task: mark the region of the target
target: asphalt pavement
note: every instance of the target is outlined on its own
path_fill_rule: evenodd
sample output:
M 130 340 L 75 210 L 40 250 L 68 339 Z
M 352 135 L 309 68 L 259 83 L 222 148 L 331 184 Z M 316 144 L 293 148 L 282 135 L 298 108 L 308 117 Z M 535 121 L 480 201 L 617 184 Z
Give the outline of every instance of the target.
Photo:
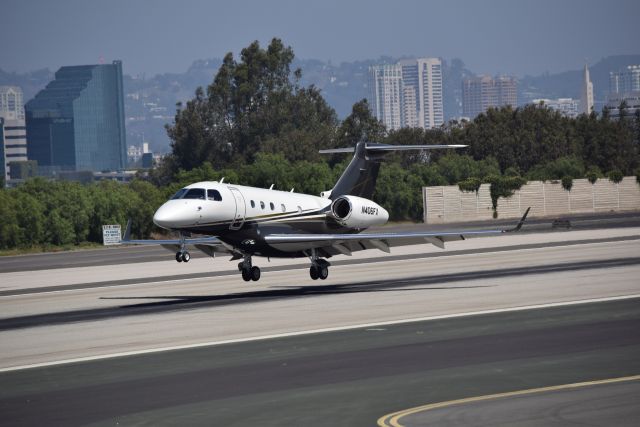
M 0 373 L 0 409 L 3 425 L 239 425 L 319 425 L 370 426 L 387 413 L 422 404 L 486 394 L 637 374 L 640 369 L 640 300 L 630 300 L 383 326 L 117 358 Z

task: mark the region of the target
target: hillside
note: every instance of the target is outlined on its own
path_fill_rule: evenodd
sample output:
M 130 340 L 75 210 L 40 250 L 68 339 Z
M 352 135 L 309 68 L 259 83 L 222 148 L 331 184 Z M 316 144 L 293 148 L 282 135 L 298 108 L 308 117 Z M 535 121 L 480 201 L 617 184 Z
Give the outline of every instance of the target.
M 526 76 L 520 79 L 520 102 L 528 102 L 532 99 L 539 98 L 549 98 L 568 97 L 579 98 L 582 85 L 583 70 L 579 69 L 555 74 L 544 74 L 536 77 L 530 76 Z M 617 71 L 629 65 L 636 64 L 640 64 L 640 55 L 619 55 L 604 58 L 589 67 L 590 75 L 594 88 L 594 99 L 598 102 L 605 102 L 609 89 L 609 72 L 613 71 Z
M 138 145 L 144 140 L 150 142 L 153 150 L 157 152 L 168 152 L 169 141 L 163 126 L 173 120 L 176 102 L 185 102 L 190 99 L 198 86 L 206 87 L 212 80 L 222 60 L 213 58 L 194 61 L 186 72 L 158 74 L 152 77 L 124 75 L 125 109 L 127 128 L 127 144 Z M 303 86 L 314 85 L 322 90 L 323 96 L 336 111 L 339 118 L 344 118 L 350 113 L 352 105 L 359 100 L 368 96 L 368 67 L 375 64 L 396 62 L 399 58 L 381 57 L 376 59 L 335 64 L 313 59 L 294 59 L 293 68 L 301 68 L 303 72 L 301 82 Z M 579 97 L 582 79 L 582 69 L 553 74 L 545 74 L 538 76 L 526 76 L 520 79 L 518 102 L 522 105 L 536 98 Z M 461 116 L 461 80 L 474 74 L 460 59 L 443 60 L 444 112 L 446 119 Z M 618 70 L 630 64 L 640 64 L 640 55 L 609 56 L 589 67 L 594 87 L 596 107 L 601 106 L 608 91 L 609 72 Z M 5 72 L 0 69 L 0 85 L 16 85 L 23 88 L 25 102 L 29 100 L 53 78 L 53 72 L 46 69 L 22 74 Z

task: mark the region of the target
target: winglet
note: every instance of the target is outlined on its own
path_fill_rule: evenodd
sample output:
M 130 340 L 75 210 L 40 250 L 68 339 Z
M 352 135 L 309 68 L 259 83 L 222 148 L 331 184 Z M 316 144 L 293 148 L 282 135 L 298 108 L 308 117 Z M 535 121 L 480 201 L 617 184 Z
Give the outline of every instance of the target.
M 532 207 L 528 207 L 524 214 L 518 223 L 514 228 L 503 230 L 503 232 L 515 232 L 519 231 L 522 227 L 531 208 Z
M 124 242 L 131 240 L 131 232 L 132 220 L 133 219 L 129 218 L 127 224 L 124 236 L 122 237 L 121 241 Z

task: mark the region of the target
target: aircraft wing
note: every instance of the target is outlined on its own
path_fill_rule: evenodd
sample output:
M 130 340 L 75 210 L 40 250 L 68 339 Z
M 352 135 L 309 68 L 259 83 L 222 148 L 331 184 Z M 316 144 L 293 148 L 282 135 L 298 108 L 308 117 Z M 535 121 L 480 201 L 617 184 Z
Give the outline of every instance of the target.
M 355 251 L 370 249 L 378 249 L 389 253 L 391 247 L 426 243 L 430 243 L 444 250 L 445 242 L 464 240 L 466 236 L 496 235 L 520 230 L 525 220 L 530 208 L 529 208 L 516 226 L 510 229 L 498 230 L 443 231 L 435 232 L 416 232 L 382 233 L 338 234 L 273 234 L 265 236 L 265 241 L 272 247 L 286 251 L 302 251 L 314 248 L 319 249 L 329 255 L 336 255 L 340 254 L 349 255 Z
M 160 239 L 136 240 L 130 238 L 131 232 L 131 221 L 129 219 L 125 233 L 120 243 L 123 245 L 159 245 L 170 251 L 176 252 L 181 248 L 182 244 L 195 246 L 199 250 L 211 256 L 215 253 L 232 253 L 217 237 L 211 236 L 180 239 Z

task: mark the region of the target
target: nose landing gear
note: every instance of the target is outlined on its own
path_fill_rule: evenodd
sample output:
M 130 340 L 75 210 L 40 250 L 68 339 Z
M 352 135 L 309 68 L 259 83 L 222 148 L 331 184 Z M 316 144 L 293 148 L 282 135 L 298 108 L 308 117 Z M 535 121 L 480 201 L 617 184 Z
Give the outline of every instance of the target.
M 177 262 L 189 262 L 190 260 L 190 255 L 188 251 L 184 250 L 185 251 L 178 251 L 176 254 L 175 258 Z
M 247 282 L 250 281 L 258 281 L 261 276 L 261 272 L 260 268 L 256 266 L 252 266 L 251 256 L 245 256 L 243 261 L 238 264 L 238 268 L 242 275 L 243 280 Z
M 186 263 L 190 261 L 190 255 L 188 251 L 186 250 L 185 239 L 185 235 L 181 233 L 180 236 L 181 243 L 180 245 L 180 249 L 176 254 L 175 258 L 177 262 L 184 262 Z

